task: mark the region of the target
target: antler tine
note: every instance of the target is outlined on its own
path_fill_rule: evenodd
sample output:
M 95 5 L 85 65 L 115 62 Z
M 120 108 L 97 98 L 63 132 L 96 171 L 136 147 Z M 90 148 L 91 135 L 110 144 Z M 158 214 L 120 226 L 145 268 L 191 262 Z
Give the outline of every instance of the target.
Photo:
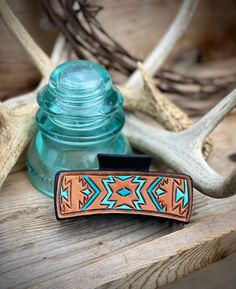
M 47 82 L 47 78 L 43 77 L 40 82 L 38 86 L 33 90 L 31 92 L 11 98 L 5 101 L 4 104 L 5 105 L 9 108 L 13 109 L 17 109 L 32 102 L 35 102 L 35 97 L 37 93 L 43 85 Z M 57 38 L 52 50 L 51 57 L 51 61 L 57 65 L 61 64 L 69 59 L 69 49 L 64 49 L 68 47 L 66 47 L 66 41 L 63 35 L 60 34 Z
M 152 77 L 156 72 L 163 64 L 169 55 L 171 51 L 176 43 L 181 37 L 187 28 L 191 20 L 197 5 L 198 1 L 196 0 L 184 0 L 174 20 L 168 30 L 164 35 L 160 42 L 156 46 L 154 49 L 143 63 L 144 67 Z M 129 79 L 126 84 L 127 87 L 141 86 L 142 82 L 141 74 L 140 74 L 139 70 L 135 70 Z
M 166 164 L 178 172 L 182 172 L 191 176 L 195 187 L 204 194 L 216 198 L 221 198 L 230 196 L 236 194 L 236 169 L 227 177 L 223 177 L 213 170 L 205 161 L 200 150 L 202 142 L 205 138 L 217 125 L 225 116 L 228 112 L 234 108 L 236 104 L 236 90 L 234 90 L 219 103 L 193 127 L 187 130 L 179 132 L 158 131 L 153 127 L 141 121 L 134 115 L 128 114 L 126 118 L 126 124 L 125 131 L 128 136 L 131 143 L 134 147 L 152 155 L 156 158 L 164 160 Z
M 224 98 L 212 109 L 194 125 L 190 128 L 184 131 L 183 134 L 188 135 L 190 139 L 192 139 L 195 147 L 201 148 L 202 144 L 205 139 L 210 133 L 224 118 L 236 105 L 236 89 L 235 89 Z
M 178 107 L 156 88 L 152 77 L 146 71 L 141 63 L 138 63 L 138 68 L 143 78 L 144 87 L 140 88 L 127 88 L 123 86 L 118 87 L 121 91 L 124 96 L 124 107 L 129 110 L 134 111 L 140 111 L 150 116 L 155 119 L 166 129 L 172 131 L 181 131 L 186 129 L 193 125 L 192 121 L 185 112 Z M 212 143 L 209 138 L 204 141 L 202 148 L 202 150 L 205 159 L 207 159 L 212 149 Z
M 50 59 L 34 41 L 31 37 L 27 32 L 23 26 L 13 13 L 7 4 L 5 0 L 0 0 L 0 15 L 5 23 L 9 29 L 14 35 L 18 40 L 30 56 L 31 57 L 33 62 L 42 74 L 44 77 L 48 77 L 50 73 L 55 67 L 51 60 Z

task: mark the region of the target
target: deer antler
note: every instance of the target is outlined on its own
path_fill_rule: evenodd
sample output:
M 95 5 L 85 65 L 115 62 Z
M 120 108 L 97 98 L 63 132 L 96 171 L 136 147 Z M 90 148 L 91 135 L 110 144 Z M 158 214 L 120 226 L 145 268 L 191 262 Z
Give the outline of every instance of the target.
M 173 131 L 181 131 L 191 126 L 193 121 L 188 117 L 186 113 L 184 112 L 166 97 L 159 91 L 156 87 L 152 78 L 145 70 L 142 64 L 140 62 L 138 65 L 139 71 L 143 78 L 144 86 L 141 88 L 127 88 L 124 86 L 118 86 L 124 96 L 124 107 L 131 111 L 139 111 L 144 113 L 150 116 L 158 121 L 162 126 L 168 130 Z M 210 154 L 212 150 L 212 144 L 208 137 L 204 142 L 202 148 L 202 152 L 205 159 L 207 159 Z
M 0 184 L 2 184 L 6 177 L 9 173 L 13 166 L 15 165 L 16 161 L 23 150 L 30 140 L 32 136 L 35 129 L 34 121 L 34 117 L 37 107 L 35 103 L 24 106 L 23 108 L 15 110 L 8 109 L 7 107 L 1 104 L 0 107 L 0 125 L 1 129 L 0 148 L 0 164 L 1 168 L 0 179 Z
M 135 116 L 131 114 L 126 116 L 126 121 L 125 132 L 133 146 L 138 149 L 161 159 L 176 171 L 190 175 L 192 177 L 194 186 L 201 192 L 209 196 L 217 198 L 227 197 L 236 193 L 236 168 L 227 178 L 220 175 L 208 166 L 201 153 L 201 147 L 204 140 L 207 136 L 223 119 L 236 105 L 236 89 L 235 89 L 194 125 L 189 129 L 180 132 L 158 131 L 151 126 L 141 121 Z

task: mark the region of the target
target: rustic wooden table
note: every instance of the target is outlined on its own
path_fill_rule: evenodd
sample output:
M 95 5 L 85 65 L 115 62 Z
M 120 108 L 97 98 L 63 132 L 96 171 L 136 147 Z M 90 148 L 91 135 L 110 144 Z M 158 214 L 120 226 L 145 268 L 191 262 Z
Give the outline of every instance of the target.
M 194 191 L 193 215 L 191 221 L 187 226 L 182 224 L 151 217 L 131 216 L 127 215 L 94 216 L 79 218 L 75 220 L 57 221 L 54 214 L 53 201 L 39 192 L 29 183 L 26 172 L 9 175 L 0 193 L 0 232 L 1 236 L 0 247 L 1 252 L 0 265 L 0 280 L 1 288 L 81 288 L 85 289 L 92 288 L 156 288 L 219 260 L 236 250 L 236 196 L 224 199 L 212 199 Z M 215 131 L 212 136 L 214 143 L 214 151 L 210 160 L 211 165 L 221 173 L 226 174 L 236 165 L 228 158 L 230 154 L 235 153 L 236 141 L 235 127 L 236 121 L 236 114 L 232 113 Z

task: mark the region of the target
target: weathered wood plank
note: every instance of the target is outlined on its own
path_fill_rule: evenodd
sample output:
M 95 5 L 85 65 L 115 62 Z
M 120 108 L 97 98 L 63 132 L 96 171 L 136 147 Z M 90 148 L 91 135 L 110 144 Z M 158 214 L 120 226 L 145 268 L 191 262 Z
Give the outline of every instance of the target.
M 127 216 L 94 216 L 79 218 L 77 220 L 60 222 L 55 219 L 52 200 L 43 195 L 33 188 L 26 177 L 26 172 L 9 175 L 0 193 L 0 278 L 1 288 L 98 288 L 155 288 L 218 260 L 229 254 L 235 249 L 236 240 L 235 231 L 236 222 L 235 213 L 236 196 L 219 200 L 209 198 L 194 191 L 193 217 L 189 225 L 185 226 L 181 224 L 149 217 Z M 214 146 L 214 153 L 210 161 L 212 166 L 220 172 L 227 174 L 235 165 L 227 156 L 235 151 L 236 135 L 228 132 L 235 130 L 235 114 L 231 114 L 217 129 L 213 134 Z
M 159 286 L 175 280 L 178 276 L 184 276 L 193 271 L 201 268 L 205 264 L 209 264 L 218 260 L 236 250 L 236 225 L 235 223 L 236 213 L 234 209 L 228 216 L 221 214 L 217 216 L 207 218 L 196 224 L 188 226 L 186 228 L 123 252 L 119 254 L 115 254 L 86 266 L 73 271 L 65 275 L 58 276 L 55 280 L 48 280 L 44 283 L 40 283 L 47 288 L 57 288 L 58 286 L 74 288 L 96 288 L 111 281 L 118 280 L 122 278 L 122 282 L 119 281 L 118 288 L 155 288 Z M 117 288 L 117 282 L 114 284 L 104 288 Z M 143 283 L 146 283 L 144 287 Z
M 227 229 L 224 227 L 227 217 L 219 214 L 219 216 L 205 220 L 203 222 L 193 226 L 192 228 L 184 229 L 185 232 L 180 231 L 164 237 L 160 238 L 153 248 L 154 253 L 159 252 L 159 260 L 151 265 L 142 269 L 138 270 L 134 273 L 129 274 L 126 266 L 124 269 L 128 272 L 124 279 L 122 278 L 103 287 L 105 289 L 124 288 L 131 289 L 142 288 L 153 289 L 171 282 L 180 277 L 185 276 L 194 271 L 223 258 L 234 251 L 236 248 L 236 240 L 235 223 Z M 187 238 L 190 236 L 194 237 L 194 234 L 197 230 L 202 233 L 198 234 L 201 239 L 195 239 L 191 241 Z M 149 255 L 142 250 L 146 257 L 150 257 L 154 259 L 155 254 Z M 211 233 L 207 235 L 209 239 L 205 239 L 206 234 L 205 229 Z M 177 246 L 178 250 L 172 254 L 172 249 Z M 235 218 L 235 213 L 228 216 L 230 217 Z M 138 262 L 140 255 L 135 262 L 136 267 Z M 126 256 L 126 260 L 130 260 L 130 256 Z M 150 244 L 146 244 L 146 248 L 148 248 Z M 129 270 L 131 266 L 127 264 Z M 150 253 L 152 246 L 148 251 Z M 162 251 L 166 248 L 166 252 Z M 180 246 L 179 240 L 182 244 Z M 192 245 L 189 247 L 190 242 Z M 217 226 L 215 225 L 217 221 Z
M 128 282 L 127 278 L 132 281 L 142 268 L 142 273 L 140 277 L 141 283 L 145 275 L 143 270 L 152 271 L 155 267 L 164 272 L 163 266 L 166 261 L 181 276 L 223 257 L 235 249 L 232 244 L 236 244 L 235 234 L 231 235 L 230 231 L 236 231 L 235 224 L 235 211 L 228 216 L 222 215 L 206 219 L 201 216 L 195 216 L 195 220 L 183 229 L 168 235 L 171 231 L 181 228 L 181 224 L 176 224 L 171 227 L 171 222 L 163 222 L 142 218 L 131 218 L 127 216 L 118 219 L 114 216 L 106 218 L 106 216 L 100 217 L 84 218 L 77 221 L 60 223 L 54 219 L 51 205 L 41 205 L 38 207 L 33 205 L 31 210 L 19 211 L 6 219 L 2 219 L 2 227 L 1 232 L 5 231 L 1 238 L 1 271 L 2 275 L 1 282 L 3 288 L 8 288 L 9 284 L 13 285 L 18 288 L 23 288 L 42 284 L 43 288 L 52 288 L 61 284 L 60 276 L 67 280 L 67 276 L 75 282 L 71 288 L 96 288 L 97 284 L 101 285 L 117 279 L 117 274 L 123 274 L 119 282 Z M 200 254 L 201 260 L 197 259 L 197 263 L 191 268 L 186 265 L 182 273 L 177 266 L 181 266 L 182 254 L 187 263 L 191 261 L 193 250 L 197 250 L 196 254 Z M 80 280 L 81 276 L 88 282 L 96 277 L 96 283 L 90 287 L 84 287 L 84 283 L 79 287 L 75 284 Z M 121 267 L 128 266 L 128 268 L 135 266 L 135 273 L 125 269 L 115 267 L 118 259 Z M 106 271 L 113 279 L 102 278 Z M 91 269 L 90 275 L 84 272 L 85 268 Z M 165 284 L 164 274 L 159 284 Z M 233 202 L 227 202 L 235 207 L 235 197 Z M 211 257 L 215 253 L 219 257 Z M 93 273 L 94 268 L 100 269 Z M 127 273 L 131 273 L 123 280 Z M 36 196 L 38 194 L 32 190 Z M 167 281 L 173 280 L 166 278 Z M 180 261 L 177 257 L 181 257 Z

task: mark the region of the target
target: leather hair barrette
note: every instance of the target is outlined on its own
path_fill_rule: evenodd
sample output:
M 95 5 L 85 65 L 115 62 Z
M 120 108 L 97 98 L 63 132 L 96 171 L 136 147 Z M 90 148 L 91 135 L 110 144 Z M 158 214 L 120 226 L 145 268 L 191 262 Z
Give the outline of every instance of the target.
M 181 221 L 187 223 L 190 219 L 192 207 L 192 182 L 190 177 L 182 174 L 168 173 L 164 173 L 149 171 L 149 167 L 151 162 L 151 158 L 147 156 L 128 156 L 106 155 L 99 154 L 98 157 L 100 170 L 94 170 L 62 171 L 57 173 L 55 180 L 55 209 L 57 218 L 60 219 L 96 214 L 135 214 L 156 216 Z

